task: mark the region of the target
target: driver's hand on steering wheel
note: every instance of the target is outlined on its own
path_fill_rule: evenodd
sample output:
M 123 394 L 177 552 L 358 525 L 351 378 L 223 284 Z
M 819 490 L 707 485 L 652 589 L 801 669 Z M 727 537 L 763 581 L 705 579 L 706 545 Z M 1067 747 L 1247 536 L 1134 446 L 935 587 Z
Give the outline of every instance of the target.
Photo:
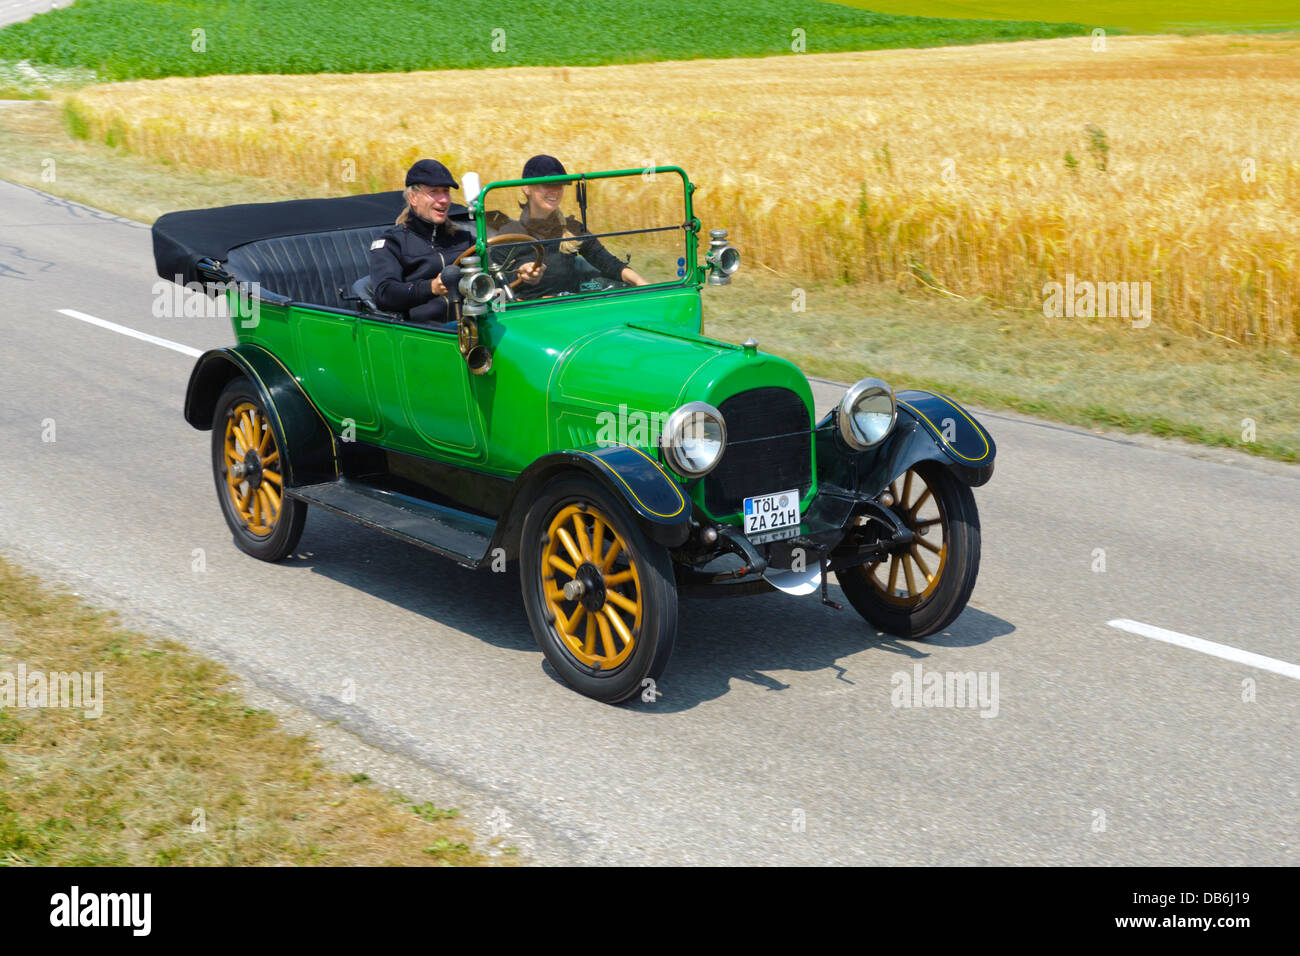
M 544 263 L 539 263 L 535 261 L 530 261 L 520 266 L 517 270 L 517 276 L 532 285 L 537 284 L 541 279 L 546 267 Z

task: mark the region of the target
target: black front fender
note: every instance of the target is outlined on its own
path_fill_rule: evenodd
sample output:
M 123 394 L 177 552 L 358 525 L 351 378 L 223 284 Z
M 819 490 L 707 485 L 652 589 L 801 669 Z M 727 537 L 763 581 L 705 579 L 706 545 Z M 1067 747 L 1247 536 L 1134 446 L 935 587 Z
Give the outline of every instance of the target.
M 519 534 L 528 508 L 547 481 L 563 473 L 577 471 L 589 474 L 625 501 L 651 539 L 670 547 L 679 547 L 689 537 L 691 506 L 679 486 L 656 462 L 643 452 L 631 446 L 593 444 L 579 448 L 550 453 L 529 465 L 515 482 L 510 499 L 503 513 L 493 545 L 505 547 L 511 558 L 517 555 Z
M 943 396 L 920 390 L 905 390 L 896 394 L 898 417 L 893 431 L 880 445 L 862 452 L 854 452 L 838 437 L 834 411 L 817 425 L 816 438 L 819 483 L 850 490 L 874 498 L 899 476 L 921 461 L 936 461 L 945 465 L 969 485 L 977 487 L 987 482 L 993 474 L 996 445 L 986 429 L 960 405 Z
M 286 486 L 290 487 L 332 480 L 338 476 L 338 457 L 335 436 L 288 369 L 266 350 L 256 345 L 244 344 L 235 347 L 209 350 L 199 357 L 190 377 L 184 407 L 184 418 L 199 430 L 211 430 L 217 401 L 223 389 L 232 379 L 242 376 L 249 379 L 268 413 L 283 460 Z

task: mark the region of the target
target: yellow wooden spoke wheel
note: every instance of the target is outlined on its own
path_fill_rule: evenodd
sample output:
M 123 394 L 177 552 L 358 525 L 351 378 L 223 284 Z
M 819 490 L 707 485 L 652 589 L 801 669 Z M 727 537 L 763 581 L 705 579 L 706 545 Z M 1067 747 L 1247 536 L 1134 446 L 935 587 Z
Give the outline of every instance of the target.
M 247 378 L 236 378 L 226 385 L 215 405 L 212 432 L 212 460 L 215 483 L 222 510 L 237 545 L 246 552 L 263 560 L 277 561 L 291 552 L 301 537 L 307 505 L 285 493 L 289 469 L 270 416 L 262 398 Z
M 245 400 L 232 408 L 226 419 L 224 445 L 226 484 L 233 508 L 250 533 L 259 536 L 271 535 L 280 517 L 282 503 L 283 479 L 279 464 L 280 455 L 270 423 L 260 407 Z
M 633 652 L 641 628 L 643 612 L 639 571 L 624 541 L 604 514 L 590 505 L 570 505 L 561 509 L 550 521 L 543 550 L 542 573 L 545 600 L 560 639 L 577 660 L 587 666 L 610 670 L 621 665 Z
M 650 539 L 623 498 L 589 475 L 569 473 L 552 479 L 541 490 L 524 519 L 519 546 L 521 588 L 533 633 L 552 667 L 564 681 L 587 696 L 609 703 L 618 703 L 636 695 L 654 700 L 654 683 L 667 664 L 675 639 L 677 623 L 677 593 L 672 561 L 665 546 Z

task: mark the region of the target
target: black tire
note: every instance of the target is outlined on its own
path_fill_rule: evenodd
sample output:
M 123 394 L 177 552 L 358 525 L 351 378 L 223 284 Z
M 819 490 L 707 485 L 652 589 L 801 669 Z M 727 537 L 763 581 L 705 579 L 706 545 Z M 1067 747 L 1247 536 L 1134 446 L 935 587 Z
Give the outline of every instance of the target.
M 892 508 L 918 536 L 917 543 L 883 561 L 835 572 L 846 598 L 865 620 L 883 632 L 902 637 L 919 638 L 939 631 L 951 624 L 966 607 L 978 574 L 981 542 L 979 519 L 972 490 L 950 470 L 937 462 L 922 462 L 891 484 L 896 503 Z M 917 482 L 918 478 L 931 491 L 934 505 L 929 507 Z M 935 559 L 934 527 L 941 529 L 940 557 Z M 926 569 L 937 560 L 933 579 Z M 926 585 L 921 587 L 917 572 Z
M 261 560 L 278 561 L 290 554 L 299 542 L 305 522 L 307 506 L 302 502 L 283 495 L 283 453 L 257 391 L 246 377 L 237 377 L 227 384 L 217 401 L 214 414 L 211 445 L 213 472 L 219 502 L 237 548 Z M 230 468 L 235 465 L 249 469 L 247 477 L 231 477 Z M 235 457 L 242 448 L 243 456 L 238 462 L 226 452 L 228 441 Z M 256 438 L 247 432 L 250 428 L 256 432 Z
M 519 566 L 522 592 L 530 623 L 539 646 L 562 679 L 581 694 L 610 704 L 619 703 L 647 689 L 662 674 L 671 654 L 677 630 L 677 594 L 671 559 L 666 548 L 649 540 L 623 502 L 595 480 L 580 474 L 553 478 L 529 509 L 522 528 Z M 583 596 L 576 598 L 563 597 L 565 584 L 581 581 Z M 575 575 L 553 565 L 551 558 L 558 557 Z M 617 618 L 632 641 L 624 640 L 613 618 Z M 576 534 L 576 520 L 582 523 L 586 539 Z M 620 541 L 620 551 L 614 552 L 612 534 Z M 576 548 L 582 561 L 576 561 L 568 546 Z M 635 613 L 626 608 L 630 603 L 640 609 Z

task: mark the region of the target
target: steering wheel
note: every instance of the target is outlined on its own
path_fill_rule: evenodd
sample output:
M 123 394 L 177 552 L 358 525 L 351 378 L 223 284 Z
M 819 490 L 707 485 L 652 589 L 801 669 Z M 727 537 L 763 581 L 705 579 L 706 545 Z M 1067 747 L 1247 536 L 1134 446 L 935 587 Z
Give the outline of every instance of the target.
M 534 260 L 544 269 L 544 249 L 541 243 L 531 236 L 523 234 L 501 234 L 487 239 L 486 245 L 490 246 L 507 243 L 529 243 L 533 246 Z M 488 263 L 485 270 L 505 282 L 504 274 L 510 270 L 514 263 L 516 253 L 512 250 L 504 263 L 498 264 Z M 459 264 L 462 259 L 475 252 L 476 246 L 470 246 L 454 260 L 453 264 Z M 516 289 L 525 280 L 521 276 L 508 284 L 510 289 Z

